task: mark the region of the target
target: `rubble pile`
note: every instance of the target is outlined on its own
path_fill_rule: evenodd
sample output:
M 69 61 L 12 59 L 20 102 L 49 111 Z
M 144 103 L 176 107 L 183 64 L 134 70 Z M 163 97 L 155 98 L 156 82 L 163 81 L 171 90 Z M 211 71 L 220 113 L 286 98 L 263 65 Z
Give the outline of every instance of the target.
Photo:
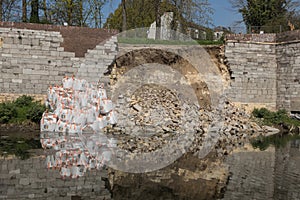
M 237 107 L 227 99 L 221 102 L 218 108 L 210 110 L 203 109 L 194 104 L 189 102 L 185 102 L 177 97 L 176 93 L 162 86 L 151 84 L 147 84 L 136 90 L 131 96 L 119 95 L 116 109 L 121 111 L 118 116 L 120 120 L 115 127 L 107 127 L 105 132 L 112 135 L 118 139 L 118 147 L 134 153 L 145 152 L 152 152 L 170 143 L 181 135 L 189 132 L 193 133 L 192 143 L 187 150 L 192 151 L 196 156 L 206 142 L 205 138 L 209 136 L 210 132 L 210 126 L 215 122 L 223 121 L 223 125 L 218 128 L 218 137 L 216 143 L 209 144 L 216 152 L 218 156 L 223 156 L 228 154 L 236 147 L 241 146 L 252 137 L 265 133 L 269 130 L 259 126 L 255 123 L 251 121 L 250 116 L 242 109 Z

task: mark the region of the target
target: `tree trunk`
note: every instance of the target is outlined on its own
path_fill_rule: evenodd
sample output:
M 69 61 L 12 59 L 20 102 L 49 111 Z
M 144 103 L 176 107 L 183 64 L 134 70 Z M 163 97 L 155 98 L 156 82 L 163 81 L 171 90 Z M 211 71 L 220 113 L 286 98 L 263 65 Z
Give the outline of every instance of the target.
M 22 0 L 22 22 L 27 22 L 27 0 Z
M 31 9 L 30 22 L 33 23 L 39 23 L 39 1 L 37 0 L 32 0 L 31 3 Z
M 72 25 L 72 21 L 73 7 L 73 0 L 69 0 L 71 1 L 68 1 L 67 16 L 68 19 L 67 20 L 68 25 Z
M 4 20 L 3 19 L 3 0 L 0 0 L 0 21 Z
M 159 40 L 160 39 L 161 29 L 161 23 L 160 8 L 160 0 L 155 0 L 155 6 L 154 4 L 155 8 L 156 24 L 156 30 L 155 39 Z
M 50 20 L 48 18 L 47 4 L 46 0 L 43 0 L 43 6 L 42 4 L 43 8 L 42 8 L 44 12 L 44 17 L 47 24 Z
M 80 17 L 79 22 L 80 22 L 80 26 L 83 26 L 83 0 L 80 0 L 79 3 L 80 14 L 79 12 L 80 16 L 78 17 Z
M 126 5 L 126 0 L 122 0 L 122 30 L 123 32 L 127 30 L 127 20 Z

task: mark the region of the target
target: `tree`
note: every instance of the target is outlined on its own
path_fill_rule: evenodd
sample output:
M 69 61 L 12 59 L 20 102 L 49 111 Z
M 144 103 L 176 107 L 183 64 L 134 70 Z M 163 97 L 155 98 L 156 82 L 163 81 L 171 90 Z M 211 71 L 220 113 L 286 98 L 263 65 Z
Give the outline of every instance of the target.
M 191 22 L 199 24 L 204 25 L 210 24 L 211 20 L 210 15 L 213 12 L 207 0 L 126 0 L 126 30 L 142 27 L 149 27 L 154 21 L 159 27 L 161 15 L 165 12 L 174 12 L 174 18 L 173 29 L 177 31 L 178 25 L 176 22 L 180 22 L 183 32 L 184 32 L 186 26 Z M 118 8 L 114 11 L 116 12 L 110 14 L 104 26 L 122 31 L 122 27 L 123 23 L 122 16 L 122 4 L 120 4 Z
M 39 20 L 39 0 L 31 0 L 31 10 L 30 19 L 30 23 L 37 23 L 41 22 Z
M 19 12 L 20 14 L 19 0 L 2 0 L 2 21 L 19 21 L 20 19 Z
M 269 1 L 263 0 L 230 0 L 233 7 L 235 9 L 242 14 L 243 20 L 248 30 L 252 31 L 254 30 L 258 31 L 263 30 L 269 32 L 278 32 L 282 30 L 288 30 L 288 22 L 292 19 L 295 14 L 296 8 L 299 7 L 299 2 L 292 0 L 267 0 Z
M 122 31 L 126 31 L 127 29 L 127 21 L 126 6 L 126 0 L 122 0 L 122 4 L 121 2 L 122 8 Z
M 22 0 L 22 22 L 27 22 L 27 0 Z

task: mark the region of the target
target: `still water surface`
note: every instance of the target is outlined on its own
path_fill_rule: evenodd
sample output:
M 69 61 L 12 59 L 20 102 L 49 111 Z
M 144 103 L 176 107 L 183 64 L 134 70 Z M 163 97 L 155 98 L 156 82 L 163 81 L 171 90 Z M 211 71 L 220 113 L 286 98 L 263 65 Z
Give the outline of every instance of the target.
M 252 145 L 236 150 L 230 155 L 224 161 L 228 166 L 230 176 L 228 178 L 228 182 L 221 199 L 226 199 L 230 200 L 235 199 L 252 199 L 263 200 L 267 199 L 290 200 L 296 200 L 300 199 L 300 140 L 299 136 L 287 136 L 283 137 L 275 136 L 258 139 L 252 142 Z M 25 187 L 22 185 L 17 185 L 21 182 L 16 182 L 15 184 L 5 185 L 4 175 L 1 180 L 6 189 L 0 190 L 0 194 L 7 195 L 5 190 L 9 190 L 9 187 Z M 12 141 L 1 137 L 0 150 L 6 149 L 8 144 L 11 148 Z M 19 144 L 18 149 L 24 148 L 24 145 L 22 141 L 16 141 Z M 30 143 L 35 148 L 40 147 L 34 141 Z M 182 199 L 179 195 L 171 195 L 175 199 Z M 47 185 L 46 181 L 44 188 L 50 188 L 54 185 Z M 13 169 L 7 169 L 8 172 L 17 170 L 18 166 Z M 123 194 L 113 194 L 114 197 L 121 196 Z M 3 174 L 3 164 L 4 162 L 0 160 L 2 164 L 2 169 L 1 174 Z M 114 190 L 115 193 L 117 192 L 122 193 L 122 190 Z M 155 199 L 155 191 L 151 196 Z M 170 190 L 169 193 L 174 193 L 175 191 Z M 198 199 L 204 199 L 200 195 Z M 161 198 L 158 193 L 157 199 Z M 22 161 L 20 160 L 19 164 L 22 165 Z M 84 186 L 84 181 L 81 185 Z M 131 199 L 135 199 L 133 196 Z M 189 199 L 195 199 L 194 197 Z

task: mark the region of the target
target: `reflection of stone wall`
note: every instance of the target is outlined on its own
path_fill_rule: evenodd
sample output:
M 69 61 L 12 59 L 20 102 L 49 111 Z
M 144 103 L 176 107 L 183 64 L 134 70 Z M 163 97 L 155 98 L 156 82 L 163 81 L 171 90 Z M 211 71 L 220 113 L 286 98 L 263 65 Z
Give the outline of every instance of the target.
M 268 151 L 264 152 L 259 152 L 255 151 L 251 152 L 239 152 L 234 154 L 228 158 L 227 163 L 230 165 L 229 170 L 232 174 L 227 187 L 224 199 L 232 200 L 237 199 L 250 200 L 254 199 L 261 200 L 272 199 L 274 191 L 274 183 L 273 179 L 275 160 L 275 150 L 276 149 L 272 148 Z
M 300 183 L 299 179 L 300 175 L 300 141 L 298 140 L 289 142 L 285 147 L 276 148 L 270 147 L 265 151 L 260 151 L 258 150 L 254 151 L 236 152 L 229 156 L 226 162 L 230 166 L 229 169 L 231 176 L 225 194 L 225 199 L 233 200 L 234 199 L 251 199 L 263 200 L 267 199 L 284 200 L 286 199 L 291 200 L 296 200 L 300 199 Z
M 105 182 L 101 179 L 107 177 L 107 170 L 100 171 L 98 170 L 87 171 L 85 176 L 74 179 L 62 179 L 59 174 L 59 170 L 48 170 L 46 167 L 46 162 L 44 157 L 35 157 L 27 160 L 12 159 L 0 160 L 0 199 L 71 199 L 81 197 L 81 199 L 110 199 L 110 193 L 105 187 Z

